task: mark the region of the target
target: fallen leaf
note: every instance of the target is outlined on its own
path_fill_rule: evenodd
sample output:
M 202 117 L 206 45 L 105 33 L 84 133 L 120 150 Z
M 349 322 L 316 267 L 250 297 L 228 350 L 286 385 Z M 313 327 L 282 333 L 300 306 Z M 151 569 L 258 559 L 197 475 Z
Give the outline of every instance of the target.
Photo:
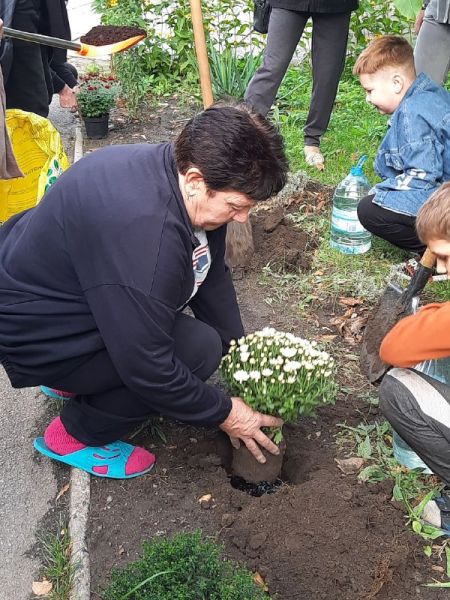
M 331 341 L 333 340 L 338 336 L 334 334 L 326 334 L 328 335 L 323 335 L 319 337 L 319 340 L 324 341 Z
M 261 588 L 264 592 L 268 592 L 269 589 L 268 586 L 259 572 L 255 572 L 254 576 L 253 578 L 256 585 Z
M 334 459 L 337 464 L 338 468 L 346 475 L 355 474 L 361 469 L 364 464 L 364 459 L 359 457 L 354 457 L 346 459 L 340 459 L 336 458 Z
M 65 484 L 58 493 L 56 497 L 56 501 L 60 499 L 69 489 L 70 487 L 70 483 Z
M 349 297 L 340 297 L 339 302 L 341 305 L 350 306 L 352 307 L 363 303 L 363 300 L 357 298 Z
M 53 586 L 51 582 L 45 579 L 42 581 L 34 581 L 32 584 L 32 589 L 33 593 L 37 596 L 47 596 L 50 592 L 51 591 Z
M 433 570 L 440 573 L 444 573 L 445 569 L 441 566 L 437 565 L 434 565 L 430 568 Z

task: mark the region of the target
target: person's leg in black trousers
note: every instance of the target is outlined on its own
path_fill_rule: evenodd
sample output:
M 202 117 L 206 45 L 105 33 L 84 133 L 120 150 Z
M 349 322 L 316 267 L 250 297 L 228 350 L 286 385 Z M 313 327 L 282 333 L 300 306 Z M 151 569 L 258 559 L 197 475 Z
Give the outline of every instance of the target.
M 416 218 L 389 210 L 381 207 L 373 202 L 374 195 L 368 195 L 362 199 L 359 203 L 357 211 L 359 220 L 364 227 L 373 234 L 386 240 L 397 247 L 413 252 L 421 254 L 425 251 L 426 247 L 419 239 L 415 228 Z
M 61 415 L 61 420 L 68 433 L 80 442 L 89 446 L 101 446 L 116 440 L 127 434 L 150 416 L 156 414 L 163 408 L 158 402 L 158 398 L 143 399 L 124 386 L 105 349 L 62 379 L 41 382 L 50 387 L 76 393 L 76 398 L 65 401 Z M 177 318 L 174 332 L 175 354 L 198 378 L 204 381 L 210 377 L 220 364 L 222 349 L 220 337 L 214 329 L 198 320 L 181 313 Z M 170 415 L 170 407 L 166 407 L 165 414 Z
M 324 13 L 314 13 L 312 17 L 313 21 L 312 46 L 311 50 L 313 78 L 313 86 L 309 112 L 304 129 L 305 138 L 305 146 L 314 146 L 319 147 L 321 138 L 327 129 L 330 119 L 340 79 L 345 63 L 346 52 L 350 19 L 351 13 L 328 14 Z

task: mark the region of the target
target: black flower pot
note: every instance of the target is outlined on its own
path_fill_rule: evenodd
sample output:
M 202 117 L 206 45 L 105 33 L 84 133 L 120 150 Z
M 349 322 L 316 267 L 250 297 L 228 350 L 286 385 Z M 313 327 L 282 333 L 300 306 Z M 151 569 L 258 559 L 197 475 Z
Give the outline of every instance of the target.
M 98 117 L 83 117 L 84 122 L 87 136 L 90 139 L 102 139 L 108 136 L 108 132 L 109 114 Z

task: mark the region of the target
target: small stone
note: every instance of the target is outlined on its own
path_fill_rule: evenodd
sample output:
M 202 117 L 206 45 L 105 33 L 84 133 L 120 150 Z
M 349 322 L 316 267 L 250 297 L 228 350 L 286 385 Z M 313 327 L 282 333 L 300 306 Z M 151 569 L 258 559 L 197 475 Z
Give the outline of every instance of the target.
M 236 547 L 240 549 L 244 549 L 246 547 L 247 537 L 247 533 L 244 531 L 232 537 L 232 542 Z
M 267 538 L 267 534 L 262 532 L 251 535 L 249 541 L 249 547 L 254 550 L 258 549 L 266 542 Z
M 106 503 L 111 503 L 113 499 L 112 496 L 108 496 L 106 500 Z
M 346 489 L 341 492 L 341 496 L 344 500 L 348 501 L 351 500 L 353 496 L 353 492 L 349 489 Z
M 221 521 L 222 527 L 230 527 L 235 522 L 236 518 L 233 514 L 228 513 L 224 513 L 222 516 Z

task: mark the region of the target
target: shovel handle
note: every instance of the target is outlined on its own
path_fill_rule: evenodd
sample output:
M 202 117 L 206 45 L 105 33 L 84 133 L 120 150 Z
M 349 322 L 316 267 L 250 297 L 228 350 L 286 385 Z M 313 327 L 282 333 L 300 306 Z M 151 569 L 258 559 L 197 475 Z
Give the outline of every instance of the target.
M 78 42 L 73 42 L 69 40 L 65 40 L 40 34 L 22 31 L 14 29 L 5 26 L 3 29 L 4 36 L 25 41 L 36 43 L 43 45 L 71 50 L 78 52 L 82 49 L 82 44 Z
M 420 261 L 420 264 L 429 269 L 433 268 L 436 262 L 436 257 L 434 253 L 428 248 L 427 248 L 424 253 Z
M 214 101 L 212 89 L 211 79 L 208 56 L 204 29 L 201 5 L 201 0 L 190 0 L 192 21 L 193 25 L 195 47 L 199 69 L 200 81 L 203 103 L 205 109 L 212 105 Z

